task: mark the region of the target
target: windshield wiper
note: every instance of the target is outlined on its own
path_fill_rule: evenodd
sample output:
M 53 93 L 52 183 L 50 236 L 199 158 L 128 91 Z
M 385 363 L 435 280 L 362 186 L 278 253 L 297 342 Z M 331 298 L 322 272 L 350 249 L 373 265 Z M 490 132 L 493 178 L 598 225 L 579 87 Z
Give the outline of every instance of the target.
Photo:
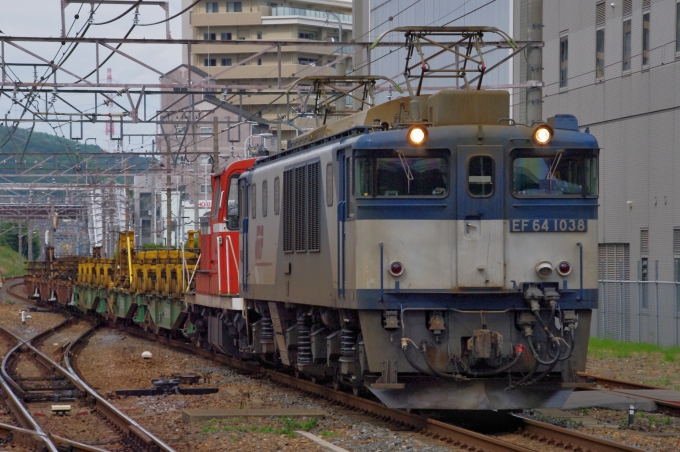
M 549 180 L 552 179 L 563 154 L 563 150 L 558 150 L 555 158 L 553 161 L 545 178 L 545 180 Z
M 402 151 L 397 151 L 398 156 L 405 173 L 407 180 L 407 194 L 410 194 L 410 182 L 415 179 L 414 178 L 405 156 Z

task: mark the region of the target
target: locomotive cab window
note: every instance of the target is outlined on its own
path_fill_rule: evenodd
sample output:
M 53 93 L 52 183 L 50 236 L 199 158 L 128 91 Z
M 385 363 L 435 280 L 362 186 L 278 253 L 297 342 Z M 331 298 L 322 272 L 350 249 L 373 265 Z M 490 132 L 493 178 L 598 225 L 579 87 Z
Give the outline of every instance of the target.
M 215 186 L 213 192 L 213 198 L 211 207 L 212 211 L 212 218 L 218 218 L 218 212 L 219 214 L 221 195 L 222 191 L 221 186 L 221 178 L 217 176 L 214 180 Z
M 513 161 L 513 182 L 512 189 L 514 195 L 522 197 L 542 197 L 571 196 L 594 197 L 598 195 L 598 158 L 593 152 L 566 149 L 568 150 L 552 150 L 549 155 L 541 153 L 537 155 L 535 151 L 521 151 Z
M 230 230 L 238 230 L 239 228 L 238 184 L 239 174 L 231 176 L 228 189 L 227 208 L 227 228 Z
M 449 190 L 448 163 L 448 151 L 440 150 L 432 150 L 420 151 L 416 154 L 399 150 L 372 150 L 370 151 L 357 151 L 355 158 L 355 178 L 354 191 L 357 198 L 378 197 L 443 197 L 447 195 Z
M 468 192 L 471 197 L 490 197 L 494 191 L 494 160 L 489 156 L 480 155 L 471 157 L 468 162 Z

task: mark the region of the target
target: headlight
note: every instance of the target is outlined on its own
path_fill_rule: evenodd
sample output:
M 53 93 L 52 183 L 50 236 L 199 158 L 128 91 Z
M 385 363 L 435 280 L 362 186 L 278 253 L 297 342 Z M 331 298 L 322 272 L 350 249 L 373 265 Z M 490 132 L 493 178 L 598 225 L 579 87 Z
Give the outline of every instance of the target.
M 427 130 L 425 126 L 415 125 L 410 128 L 407 133 L 407 139 L 409 143 L 413 146 L 419 146 L 423 144 L 427 139 Z
M 536 264 L 535 269 L 536 272 L 539 277 L 544 278 L 545 278 L 551 275 L 553 270 L 553 267 L 551 263 L 547 261 L 541 261 Z
M 536 144 L 541 145 L 545 145 L 549 143 L 552 138 L 553 134 L 552 128 L 544 124 L 540 124 L 535 130 L 533 134 L 533 140 Z

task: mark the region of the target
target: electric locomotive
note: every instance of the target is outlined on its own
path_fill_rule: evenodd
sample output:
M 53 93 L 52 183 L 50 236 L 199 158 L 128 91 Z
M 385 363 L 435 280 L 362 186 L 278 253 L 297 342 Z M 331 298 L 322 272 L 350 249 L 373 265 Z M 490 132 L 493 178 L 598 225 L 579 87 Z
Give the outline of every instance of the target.
M 293 369 L 298 374 L 352 388 L 356 394 L 368 390 L 389 407 L 415 409 L 512 409 L 562 406 L 585 366 L 592 309 L 597 307 L 597 248 L 598 144 L 593 136 L 579 131 L 576 117 L 558 114 L 542 124 L 522 125 L 508 119 L 509 95 L 506 91 L 444 90 L 430 96 L 411 89 L 409 94 L 322 126 L 292 142 L 288 151 L 259 159 L 239 180 L 239 220 L 241 236 L 240 292 L 250 322 L 239 338 L 241 353 Z

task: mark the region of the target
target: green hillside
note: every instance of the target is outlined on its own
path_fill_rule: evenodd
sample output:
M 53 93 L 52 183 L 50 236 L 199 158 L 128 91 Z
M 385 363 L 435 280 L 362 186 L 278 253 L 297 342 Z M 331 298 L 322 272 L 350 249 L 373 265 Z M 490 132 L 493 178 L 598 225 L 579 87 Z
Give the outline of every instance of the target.
M 19 267 L 18 258 L 18 253 L 10 248 L 6 246 L 0 246 L 0 271 L 3 277 L 15 276 L 24 274 L 24 269 Z
M 53 134 L 44 133 L 35 131 L 31 134 L 29 129 L 18 128 L 14 133 L 10 134 L 13 128 L 0 125 L 0 173 L 10 173 L 27 171 L 32 175 L 52 173 L 55 169 L 64 174 L 75 176 L 83 176 L 86 170 L 90 173 L 96 173 L 97 169 L 107 168 L 122 169 L 121 155 L 113 153 L 107 153 L 99 146 L 90 144 L 86 145 L 80 142 L 59 137 Z M 135 168 L 135 171 L 140 171 L 148 168 L 152 159 L 141 156 L 127 157 L 127 166 Z M 51 176 L 48 180 L 58 184 L 71 178 L 57 177 L 53 179 Z M 15 182 L 28 182 L 30 178 L 16 177 Z M 56 154 L 56 158 L 44 159 L 51 154 Z M 124 183 L 121 177 L 119 182 Z M 101 154 L 93 156 L 89 154 Z

